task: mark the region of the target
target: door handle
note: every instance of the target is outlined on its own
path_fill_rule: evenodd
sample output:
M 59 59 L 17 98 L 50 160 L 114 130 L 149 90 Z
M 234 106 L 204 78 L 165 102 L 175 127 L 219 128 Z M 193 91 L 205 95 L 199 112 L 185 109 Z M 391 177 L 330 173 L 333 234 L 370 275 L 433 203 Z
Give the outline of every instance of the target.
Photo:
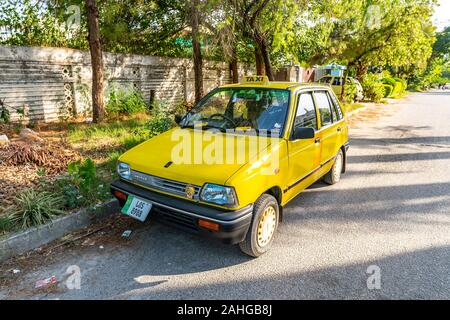
M 341 127 L 338 127 L 337 130 L 339 132 L 341 132 Z
M 315 143 L 320 143 L 321 139 L 320 138 L 316 138 L 315 141 Z

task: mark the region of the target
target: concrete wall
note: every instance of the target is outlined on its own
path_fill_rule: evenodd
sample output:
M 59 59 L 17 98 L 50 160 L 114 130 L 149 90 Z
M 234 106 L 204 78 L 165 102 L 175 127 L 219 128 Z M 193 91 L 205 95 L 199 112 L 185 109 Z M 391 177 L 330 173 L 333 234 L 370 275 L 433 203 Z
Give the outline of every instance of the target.
M 57 120 L 69 113 L 88 113 L 91 109 L 91 75 L 90 56 L 89 52 L 62 48 L 21 47 L 10 46 L 0 46 L 0 98 L 8 106 L 15 108 L 26 106 L 29 111 L 28 120 L 38 120 L 48 122 Z M 192 101 L 194 96 L 194 77 L 192 61 L 188 59 L 183 59 L 136 55 L 112 54 L 104 53 L 107 90 L 115 86 L 128 89 L 133 88 L 142 92 L 145 99 L 149 101 L 152 94 L 158 99 L 173 102 Z M 217 86 L 231 82 L 229 69 L 227 63 L 207 61 L 204 64 L 204 84 L 205 93 Z M 240 76 L 252 72 L 244 66 L 240 66 L 239 70 Z M 19 115 L 12 111 L 12 118 L 17 119 Z

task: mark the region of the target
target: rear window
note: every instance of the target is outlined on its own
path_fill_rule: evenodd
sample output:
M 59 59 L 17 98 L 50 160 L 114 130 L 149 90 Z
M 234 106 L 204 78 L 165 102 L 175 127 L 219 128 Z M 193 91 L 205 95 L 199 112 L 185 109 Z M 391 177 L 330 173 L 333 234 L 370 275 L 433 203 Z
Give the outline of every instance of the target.
M 318 110 L 319 110 L 321 122 L 321 127 L 326 126 L 332 123 L 332 112 L 329 99 L 326 91 L 318 91 L 314 93 L 314 95 Z

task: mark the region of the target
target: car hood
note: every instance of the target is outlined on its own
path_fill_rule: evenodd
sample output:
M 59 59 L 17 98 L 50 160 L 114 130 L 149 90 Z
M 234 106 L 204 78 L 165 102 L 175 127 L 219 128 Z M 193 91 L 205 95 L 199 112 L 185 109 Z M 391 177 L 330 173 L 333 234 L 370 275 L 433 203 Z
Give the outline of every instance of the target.
M 200 186 L 207 183 L 225 184 L 227 180 L 243 166 L 254 159 L 272 143 L 274 139 L 247 134 L 227 134 L 220 132 L 213 133 L 199 130 L 175 128 L 150 139 L 133 148 L 122 155 L 118 160 L 130 165 L 133 170 L 168 179 Z

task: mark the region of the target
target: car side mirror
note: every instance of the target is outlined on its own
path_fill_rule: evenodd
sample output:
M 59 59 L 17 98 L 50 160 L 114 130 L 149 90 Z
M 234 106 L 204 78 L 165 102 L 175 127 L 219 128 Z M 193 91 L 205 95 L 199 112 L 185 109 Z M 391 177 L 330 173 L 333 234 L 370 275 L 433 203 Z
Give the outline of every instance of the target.
M 174 120 L 176 124 L 180 124 L 181 120 L 182 121 L 183 118 L 184 117 L 178 114 L 177 113 L 174 117 Z
M 292 136 L 292 140 L 307 139 L 311 139 L 315 137 L 315 131 L 313 128 L 297 127 L 299 128 L 295 128 L 295 129 Z

